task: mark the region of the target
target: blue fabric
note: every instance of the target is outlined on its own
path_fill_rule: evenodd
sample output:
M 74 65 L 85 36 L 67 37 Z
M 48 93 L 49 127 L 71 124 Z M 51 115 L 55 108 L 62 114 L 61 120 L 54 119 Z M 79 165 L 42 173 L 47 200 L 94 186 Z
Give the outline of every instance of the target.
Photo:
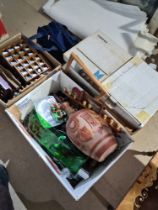
M 0 185 L 5 185 L 3 186 L 8 187 L 9 178 L 8 173 L 5 167 L 0 164 Z
M 38 27 L 37 34 L 30 37 L 30 40 L 36 39 L 38 44 L 42 47 L 39 47 L 34 45 L 33 47 L 41 51 L 47 51 L 51 54 L 58 60 L 62 63 L 64 63 L 63 58 L 63 53 L 70 49 L 80 41 L 78 37 L 77 37 L 68 30 L 67 27 L 55 21 L 53 21 L 47 25 L 40 27 Z
M 0 163 L 0 210 L 14 210 L 14 209 L 11 197 L 9 191 L 8 184 L 9 180 L 9 176 L 7 171 L 5 167 L 3 167 Z

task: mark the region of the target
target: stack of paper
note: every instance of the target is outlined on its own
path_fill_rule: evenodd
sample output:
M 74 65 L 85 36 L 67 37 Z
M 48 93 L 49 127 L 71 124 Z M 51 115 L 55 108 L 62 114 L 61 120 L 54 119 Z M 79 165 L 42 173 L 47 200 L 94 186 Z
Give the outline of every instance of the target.
M 66 62 L 67 62 L 70 57 L 71 53 L 75 53 L 84 63 L 87 67 L 93 74 L 96 78 L 97 79 L 101 81 L 108 77 L 109 76 L 127 62 L 131 57 L 128 53 L 111 40 L 108 36 L 101 32 L 99 32 L 88 37 L 72 48 L 65 53 L 64 54 L 64 58 Z

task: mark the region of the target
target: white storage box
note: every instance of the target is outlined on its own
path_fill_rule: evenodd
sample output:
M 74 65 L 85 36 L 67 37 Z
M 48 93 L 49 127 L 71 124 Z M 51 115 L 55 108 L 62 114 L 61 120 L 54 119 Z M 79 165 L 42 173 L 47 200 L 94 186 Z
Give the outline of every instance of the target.
M 23 135 L 28 142 L 34 149 L 53 173 L 75 200 L 78 200 L 96 183 L 125 152 L 132 141 L 127 133 L 123 132 L 120 136 L 121 142 L 124 142 L 121 148 L 117 150 L 111 155 L 98 167 L 95 170 L 87 180 L 81 181 L 74 189 L 71 185 L 67 179 L 62 176 L 61 172 L 58 167 L 48 155 L 37 142 L 36 140 L 32 138 L 23 125 L 20 119 L 25 117 L 33 108 L 33 104 L 32 102 L 45 97 L 51 93 L 54 93 L 59 90 L 64 90 L 65 86 L 69 90 L 75 87 L 81 88 L 64 73 L 61 70 L 52 76 L 47 80 L 33 90 L 14 104 L 9 108 L 5 109 L 10 118 L 13 122 L 17 128 Z

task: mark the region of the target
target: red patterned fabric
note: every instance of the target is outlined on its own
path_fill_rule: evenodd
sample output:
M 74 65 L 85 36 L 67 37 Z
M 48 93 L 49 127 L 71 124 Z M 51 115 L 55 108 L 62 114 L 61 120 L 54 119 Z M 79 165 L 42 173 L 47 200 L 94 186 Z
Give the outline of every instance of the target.
M 0 38 L 7 34 L 7 32 L 3 23 L 1 19 L 0 21 Z
M 68 120 L 66 125 L 67 135 L 74 145 L 84 153 L 94 159 L 100 162 L 105 160 L 107 156 L 111 154 L 116 148 L 117 147 L 117 143 L 115 138 L 111 129 L 108 125 L 103 124 L 102 118 L 99 115 L 92 111 L 87 109 L 83 109 L 83 110 L 78 111 L 71 114 Z

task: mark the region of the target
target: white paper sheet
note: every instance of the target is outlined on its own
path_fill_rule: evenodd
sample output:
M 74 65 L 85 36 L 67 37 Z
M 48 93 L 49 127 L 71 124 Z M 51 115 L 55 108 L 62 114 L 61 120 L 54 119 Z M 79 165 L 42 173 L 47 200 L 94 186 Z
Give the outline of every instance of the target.
M 45 4 L 43 8 L 44 12 L 52 18 L 64 24 L 74 33 L 80 37 L 84 38 L 94 33 L 99 30 L 103 31 L 106 34 L 123 48 L 128 51 L 130 47 L 134 45 L 138 33 L 144 25 L 146 21 L 146 14 L 135 7 L 131 6 L 126 6 L 127 10 L 123 4 L 122 8 L 120 3 L 118 9 L 115 9 L 118 7 L 112 6 L 111 2 L 106 1 L 102 7 L 99 3 L 89 0 L 60 0 L 53 4 L 53 0 L 49 0 L 47 4 Z
M 147 64 L 139 58 L 135 57 L 129 62 L 112 75 L 102 83 L 103 86 L 113 98 L 117 101 L 130 113 L 138 120 L 143 124 L 145 124 L 157 110 L 158 108 L 158 73 L 154 70 Z

